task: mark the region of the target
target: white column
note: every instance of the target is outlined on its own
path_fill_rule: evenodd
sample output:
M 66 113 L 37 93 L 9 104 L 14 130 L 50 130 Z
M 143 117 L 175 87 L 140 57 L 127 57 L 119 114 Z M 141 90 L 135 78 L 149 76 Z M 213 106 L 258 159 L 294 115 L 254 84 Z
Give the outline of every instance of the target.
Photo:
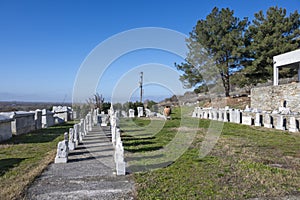
M 298 71 L 298 80 L 300 83 L 300 64 L 299 62 Z
M 279 69 L 278 68 L 274 63 L 273 72 L 273 78 L 274 80 L 273 85 L 276 86 L 278 85 L 279 73 Z

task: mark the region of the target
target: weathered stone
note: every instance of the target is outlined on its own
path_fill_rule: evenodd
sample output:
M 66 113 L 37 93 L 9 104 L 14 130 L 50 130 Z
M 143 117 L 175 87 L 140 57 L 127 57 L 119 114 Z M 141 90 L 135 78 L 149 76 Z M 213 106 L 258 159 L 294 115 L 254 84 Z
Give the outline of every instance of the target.
M 228 114 L 226 109 L 225 108 L 223 118 L 223 122 L 228 122 Z
M 129 109 L 129 116 L 130 118 L 134 118 L 135 117 L 134 112 L 134 110 L 133 109 Z
M 18 135 L 30 132 L 31 131 L 35 130 L 35 126 L 36 128 L 34 117 L 35 113 L 30 112 L 18 111 L 13 113 L 13 119 L 14 119 L 11 123 L 12 134 L 14 135 Z
M 59 122 L 64 121 L 68 121 L 72 120 L 72 109 L 71 107 L 63 106 L 53 106 L 52 111 L 54 113 L 54 117 L 57 117 L 62 120 L 58 120 Z
M 45 109 L 43 109 L 42 112 L 42 128 L 45 128 L 53 126 L 55 124 L 54 119 L 54 113 Z
M 34 111 L 35 115 L 34 118 L 35 122 L 36 130 L 38 130 L 42 128 L 42 111 L 41 110 L 38 110 Z
M 265 114 L 263 118 L 263 123 L 264 127 L 269 128 L 273 128 L 273 117 L 271 115 L 267 114 Z
M 297 122 L 295 117 L 291 116 L 289 120 L 289 129 L 287 129 L 291 132 L 299 132 L 299 130 L 297 126 Z
M 218 112 L 218 121 L 223 121 L 224 119 L 224 110 L 219 109 Z
M 68 134 L 66 131 L 64 135 L 64 140 L 59 142 L 57 148 L 57 153 L 55 159 L 55 163 L 67 163 L 68 159 L 68 155 L 69 151 L 68 146 Z
M 269 86 L 265 87 L 253 88 L 251 91 L 251 107 L 256 108 L 254 107 L 259 108 L 263 110 L 270 111 L 277 109 L 281 106 L 283 97 L 286 102 L 285 106 L 289 108 L 291 111 L 296 112 L 300 112 L 300 106 L 299 102 L 300 96 L 300 83 L 293 83 L 291 84 L 286 84 L 275 86 Z
M 137 107 L 138 115 L 138 117 L 143 117 L 144 116 L 143 111 L 143 107 Z
M 277 122 L 275 128 L 279 130 L 286 130 L 286 129 L 285 125 L 286 127 L 285 119 L 283 115 L 278 115 L 277 118 Z
M 2 141 L 10 139 L 12 136 L 11 123 L 13 120 L 14 119 L 10 117 L 5 115 L 0 115 L 0 141 Z
M 236 113 L 234 109 L 229 109 L 229 121 L 234 123 L 235 121 L 236 123 Z
M 213 114 L 212 119 L 214 120 L 218 120 L 217 110 L 213 109 L 212 112 L 212 116 Z
M 255 119 L 254 124 L 256 126 L 262 126 L 262 117 L 260 113 L 256 113 L 255 115 Z
M 79 142 L 79 124 L 75 124 L 73 127 L 74 132 L 74 136 L 75 148 L 78 146 Z
M 69 150 L 74 150 L 75 148 L 75 141 L 74 134 L 74 130 L 75 129 L 71 128 L 69 130 L 69 140 L 68 144 L 69 146 Z
M 243 114 L 242 119 L 242 124 L 249 125 L 253 125 L 253 120 L 251 116 L 244 116 Z

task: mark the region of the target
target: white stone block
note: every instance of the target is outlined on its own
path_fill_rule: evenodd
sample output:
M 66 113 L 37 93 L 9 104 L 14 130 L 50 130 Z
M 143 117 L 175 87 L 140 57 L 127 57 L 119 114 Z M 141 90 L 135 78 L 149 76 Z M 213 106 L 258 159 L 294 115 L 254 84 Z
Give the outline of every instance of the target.
M 235 121 L 236 123 L 236 114 L 235 110 L 231 109 L 229 111 L 229 121 L 234 123 Z
M 252 125 L 253 124 L 252 121 L 252 117 L 250 116 L 242 116 L 242 124 L 248 125 Z
M 126 175 L 126 163 L 124 162 L 117 162 L 116 165 L 116 169 L 117 175 Z
M 0 141 L 2 141 L 10 139 L 12 137 L 11 122 L 14 120 L 8 116 L 0 115 Z
M 143 107 L 137 107 L 138 115 L 138 117 L 143 117 L 144 115 L 143 111 Z
M 225 110 L 223 116 L 223 122 L 228 122 L 228 115 L 227 110 Z
M 277 118 L 277 122 L 275 128 L 279 130 L 286 130 L 284 122 L 285 120 L 283 116 L 282 115 L 278 115 Z
M 69 130 L 69 140 L 68 144 L 69 150 L 74 150 L 75 148 L 75 141 L 74 134 L 74 130 L 75 129 L 71 128 Z
M 292 132 L 299 132 L 299 129 L 298 129 L 295 117 L 290 117 L 289 122 L 289 131 Z
M 216 112 L 215 108 L 214 110 L 212 110 L 211 114 L 212 112 L 212 120 L 218 120 L 217 110 Z
M 134 114 L 134 110 L 133 109 L 129 109 L 129 116 L 130 118 L 134 118 L 135 117 Z
M 255 115 L 255 119 L 254 124 L 256 126 L 262 126 L 261 121 L 261 114 L 260 113 L 256 113 Z
M 268 115 L 270 114 L 265 114 L 263 118 L 263 123 L 264 127 L 269 128 L 273 128 L 273 121 L 272 118 L 273 120 L 272 116 Z
M 241 123 L 241 114 L 240 110 L 235 110 L 235 115 L 236 119 L 235 117 L 235 123 Z
M 68 154 L 69 150 L 68 148 L 68 144 L 67 140 L 63 140 L 65 141 L 60 141 L 58 144 L 57 149 L 57 153 L 55 159 L 55 163 L 66 163 L 68 160 Z M 68 133 L 65 133 L 65 135 L 67 134 L 68 136 Z
M 224 111 L 219 109 L 218 112 L 218 121 L 223 121 L 224 119 Z

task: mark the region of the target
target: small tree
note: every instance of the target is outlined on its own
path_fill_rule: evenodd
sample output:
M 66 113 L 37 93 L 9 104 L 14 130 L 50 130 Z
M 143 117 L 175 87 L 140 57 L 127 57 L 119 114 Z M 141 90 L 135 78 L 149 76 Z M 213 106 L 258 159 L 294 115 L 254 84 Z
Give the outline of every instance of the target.
M 100 111 L 103 111 L 104 98 L 102 97 L 102 93 L 100 96 L 99 93 L 97 93 L 92 96 L 94 97 L 89 98 L 87 101 L 87 103 L 90 107 L 90 109 L 95 109 L 99 108 Z

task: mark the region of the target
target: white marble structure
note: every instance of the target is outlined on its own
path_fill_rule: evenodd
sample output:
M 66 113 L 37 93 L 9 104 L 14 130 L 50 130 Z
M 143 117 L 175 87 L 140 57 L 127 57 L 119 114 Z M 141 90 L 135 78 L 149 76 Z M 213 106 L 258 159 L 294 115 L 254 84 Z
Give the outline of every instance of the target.
M 76 145 L 75 144 L 75 139 L 74 130 L 75 129 L 71 128 L 69 130 L 69 139 L 68 144 L 69 150 L 74 150 Z
M 134 112 L 134 110 L 133 109 L 129 109 L 129 118 L 134 118 L 135 117 Z
M 72 120 L 73 116 L 72 118 L 72 109 L 71 107 L 63 106 L 53 106 L 52 111 L 54 113 L 54 117 L 58 117 L 59 118 L 63 121 L 68 121 Z
M 267 128 L 273 128 L 273 117 L 269 114 L 267 112 L 264 116 L 263 121 L 263 126 Z
M 45 128 L 53 126 L 55 124 L 54 119 L 54 114 L 53 112 L 46 110 L 48 109 L 43 109 L 42 112 L 42 128 Z
M 277 122 L 275 128 L 275 129 L 282 130 L 286 130 L 285 125 L 284 121 L 285 122 L 284 116 L 280 115 L 278 115 L 277 118 Z
M 68 159 L 69 148 L 68 147 L 68 134 L 66 131 L 64 135 L 65 136 L 64 140 L 59 142 L 57 148 L 57 153 L 55 159 L 55 163 L 67 163 Z
M 292 115 L 289 119 L 289 129 L 287 129 L 291 132 L 299 132 L 299 130 L 297 126 L 297 122 L 295 117 L 293 116 Z
M 255 119 L 254 124 L 256 126 L 262 126 L 261 118 L 261 114 L 257 112 L 255 115 Z
M 11 123 L 12 134 L 14 135 L 18 135 L 30 132 L 31 131 L 35 130 L 35 122 L 34 117 L 35 113 L 22 111 L 18 111 L 13 113 L 13 119 L 14 119 Z
M 34 118 L 35 122 L 36 130 L 38 130 L 42 128 L 42 111 L 41 110 L 38 110 L 34 111 L 35 115 Z
M 11 122 L 13 121 L 13 117 L 12 119 L 11 117 L 6 115 L 1 115 L 0 113 L 0 141 L 2 141 L 10 139 L 12 137 Z
M 247 125 L 253 125 L 253 121 L 251 116 L 242 116 L 242 124 Z
M 283 54 L 278 55 L 273 57 L 273 64 L 274 62 L 273 69 L 273 77 L 274 79 L 273 84 L 274 86 L 278 85 L 279 81 L 279 68 L 282 67 L 290 67 L 292 64 L 298 68 L 298 81 L 300 81 L 300 49 L 296 49 L 298 50 L 291 51 Z
M 138 117 L 143 117 L 144 115 L 143 111 L 143 107 L 137 107 L 138 115 Z

